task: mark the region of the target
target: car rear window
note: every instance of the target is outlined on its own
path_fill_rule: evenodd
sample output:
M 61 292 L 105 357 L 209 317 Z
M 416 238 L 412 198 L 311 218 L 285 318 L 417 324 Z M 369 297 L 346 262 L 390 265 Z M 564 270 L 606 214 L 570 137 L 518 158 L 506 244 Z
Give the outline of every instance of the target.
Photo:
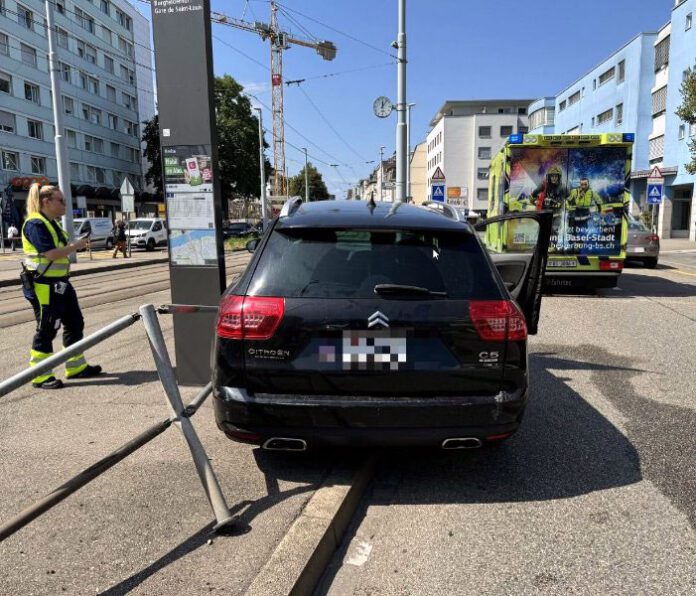
M 374 287 L 379 284 L 394 284 L 424 287 L 434 292 L 446 292 L 450 299 L 496 299 L 500 297 L 500 291 L 482 249 L 474 236 L 466 232 L 406 231 L 343 229 L 286 229 L 273 231 L 264 249 L 249 286 L 248 294 L 258 296 L 281 296 L 289 298 L 375 298 Z

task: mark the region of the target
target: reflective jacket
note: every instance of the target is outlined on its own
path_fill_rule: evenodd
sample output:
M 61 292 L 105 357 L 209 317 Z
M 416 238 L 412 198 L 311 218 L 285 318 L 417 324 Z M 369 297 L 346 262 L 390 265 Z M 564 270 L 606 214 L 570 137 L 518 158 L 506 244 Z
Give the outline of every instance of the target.
M 51 222 L 40 213 L 33 213 L 28 217 L 23 226 L 22 231 L 22 244 L 23 250 L 26 256 L 24 263 L 27 269 L 31 271 L 35 271 L 39 277 L 48 278 L 63 278 L 68 276 L 70 262 L 67 256 L 52 261 L 41 254 L 33 244 L 29 241 L 24 232 L 24 227 L 28 221 L 36 219 L 41 220 L 49 232 L 56 248 L 66 246 L 68 242 L 68 237 L 65 231 L 58 225 L 60 232 L 60 237 Z
M 590 189 L 581 194 L 579 189 L 573 189 L 571 192 L 568 204 L 570 208 L 589 208 L 593 205 L 601 206 L 603 203 L 601 196 Z

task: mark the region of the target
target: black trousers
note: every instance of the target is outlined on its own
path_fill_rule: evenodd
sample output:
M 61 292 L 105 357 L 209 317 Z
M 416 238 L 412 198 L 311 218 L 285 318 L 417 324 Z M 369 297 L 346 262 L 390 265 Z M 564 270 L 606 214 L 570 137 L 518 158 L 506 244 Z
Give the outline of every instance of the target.
M 66 281 L 63 293 L 57 292 L 60 288 L 54 281 L 47 284 L 34 283 L 35 291 L 33 295 L 24 295 L 31 304 L 37 321 L 36 331 L 32 344 L 32 349 L 45 354 L 53 353 L 53 342 L 61 325 L 63 329 L 63 346 L 68 347 L 83 338 L 84 322 L 75 290 L 70 282 Z

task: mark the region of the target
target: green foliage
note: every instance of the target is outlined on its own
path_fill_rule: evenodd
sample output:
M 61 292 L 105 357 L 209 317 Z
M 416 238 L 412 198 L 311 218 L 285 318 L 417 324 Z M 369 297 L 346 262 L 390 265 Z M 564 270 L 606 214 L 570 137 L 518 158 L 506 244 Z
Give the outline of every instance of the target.
M 308 175 L 309 195 L 310 201 L 323 200 L 329 199 L 329 193 L 321 174 L 311 163 L 308 163 L 307 170 Z M 305 194 L 305 168 L 302 168 L 299 174 L 289 179 L 289 196 L 301 196 L 304 200 Z
M 692 69 L 682 83 L 681 89 L 682 103 L 675 114 L 684 122 L 692 127 L 696 127 L 696 70 Z M 688 144 L 689 149 L 691 153 L 691 161 L 685 165 L 686 170 L 691 174 L 696 174 L 696 137 L 692 137 Z
M 159 132 L 159 123 L 158 116 L 156 113 L 151 120 L 143 122 L 143 132 L 142 141 L 146 143 L 144 151 L 144 156 L 150 164 L 149 170 L 145 173 L 145 177 L 147 184 L 152 184 L 155 188 L 158 195 L 163 196 L 162 172 L 161 161 L 161 154 Z
M 260 196 L 259 142 L 258 131 L 258 119 L 252 112 L 250 101 L 243 93 L 243 87 L 230 76 L 215 77 L 214 95 L 215 99 L 219 175 L 223 199 L 223 205 L 227 205 L 227 200 L 236 196 Z M 159 193 L 163 193 L 159 128 L 158 116 L 156 115 L 149 121 L 144 123 L 143 140 L 146 144 L 144 155 L 152 164 L 146 175 L 146 181 L 154 185 Z M 265 159 L 266 173 L 270 176 L 271 164 Z M 264 140 L 264 147 L 268 146 Z

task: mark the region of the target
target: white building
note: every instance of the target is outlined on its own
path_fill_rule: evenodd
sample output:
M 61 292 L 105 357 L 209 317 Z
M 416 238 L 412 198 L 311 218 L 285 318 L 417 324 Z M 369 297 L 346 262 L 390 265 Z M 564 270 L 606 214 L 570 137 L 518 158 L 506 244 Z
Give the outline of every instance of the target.
M 426 176 L 428 199 L 431 193 L 432 177 L 438 167 L 442 170 L 446 178 L 448 201 L 483 213 L 487 209 L 488 171 L 491 159 L 500 148 L 510 134 L 528 131 L 527 108 L 532 101 L 528 99 L 446 101 L 430 122 L 431 129 L 426 138 Z
M 149 22 L 126 0 L 56 0 L 54 9 L 64 128 L 68 149 L 73 196 L 87 196 L 87 210 L 99 215 L 106 215 L 118 210 L 118 190 L 124 177 L 130 178 L 137 192 L 144 188 L 141 143 L 141 122 L 152 117 L 155 108 Z M 27 187 L 35 180 L 57 182 L 45 7 L 43 0 L 0 0 L 0 190 L 11 188 L 18 212 L 23 212 Z

